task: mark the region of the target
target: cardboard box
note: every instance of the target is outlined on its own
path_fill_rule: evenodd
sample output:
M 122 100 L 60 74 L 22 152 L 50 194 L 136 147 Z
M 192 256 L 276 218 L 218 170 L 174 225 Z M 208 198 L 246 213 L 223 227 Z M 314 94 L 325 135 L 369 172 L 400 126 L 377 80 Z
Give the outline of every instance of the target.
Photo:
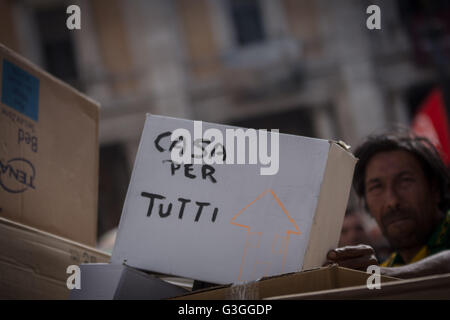
M 66 283 L 69 276 L 66 272 L 69 265 L 78 265 L 82 263 L 108 262 L 110 257 L 108 254 L 78 243 L 5 219 L 0 217 L 0 299 L 68 299 L 70 291 L 67 287 Z
M 301 272 L 267 278 L 241 285 L 231 285 L 202 290 L 174 298 L 178 300 L 253 300 L 264 299 L 277 296 L 283 296 L 291 294 L 311 293 L 311 292 L 364 285 L 364 290 L 373 292 L 378 290 L 369 290 L 366 286 L 367 280 L 370 275 L 364 272 L 340 267 L 334 265 L 332 266 L 309 270 Z M 390 277 L 381 276 L 380 278 L 382 285 L 391 281 L 397 281 L 397 279 Z
M 70 300 L 127 300 L 131 299 L 136 300 L 148 300 L 165 299 L 183 294 L 186 290 L 164 281 L 155 276 L 124 265 L 100 264 L 83 264 L 80 266 L 81 276 L 81 288 L 77 289 L 71 290 L 70 296 Z
M 98 104 L 0 44 L 0 216 L 76 241 L 94 246 L 96 245 L 98 182 Z
M 254 131 L 228 126 L 151 115 L 147 115 L 146 121 L 125 202 L 111 262 L 117 264 L 125 263 L 135 268 L 219 284 L 247 282 L 270 276 L 322 266 L 328 251 L 337 246 L 351 184 L 356 159 L 338 143 L 331 141 L 270 132 Z M 186 148 L 184 154 L 197 157 L 199 143 L 204 149 L 203 160 L 210 155 L 226 154 L 226 163 L 208 165 L 204 160 L 201 164 L 174 163 L 171 151 L 179 152 L 180 145 Z M 262 174 L 265 164 L 261 161 L 264 148 L 272 155 L 278 171 L 271 175 Z M 176 129 L 186 130 L 191 137 L 174 146 L 171 136 Z M 227 163 L 239 154 L 240 150 L 246 152 L 247 164 Z M 250 150 L 256 150 L 260 161 L 253 164 L 248 162 Z M 244 148 L 238 147 L 242 141 L 242 134 L 231 142 L 230 134 L 239 133 L 244 133 Z M 245 134 L 254 137 L 252 144 L 245 139 Z M 207 133 L 215 133 L 218 137 L 207 137 Z M 215 142 L 204 146 L 211 140 Z
M 311 293 L 303 293 L 270 297 L 270 299 L 279 300 L 319 300 L 355 299 L 374 300 L 394 300 L 417 299 L 450 300 L 450 274 L 444 274 L 404 280 L 399 280 L 394 282 L 383 284 L 379 290 L 367 290 L 366 286 L 361 286 L 346 288 L 320 291 Z

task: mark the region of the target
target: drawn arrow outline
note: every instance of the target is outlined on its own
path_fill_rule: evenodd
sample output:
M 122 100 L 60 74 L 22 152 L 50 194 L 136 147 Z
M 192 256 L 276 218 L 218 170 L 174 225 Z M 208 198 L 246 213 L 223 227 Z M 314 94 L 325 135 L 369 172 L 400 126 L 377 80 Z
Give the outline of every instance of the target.
M 282 272 L 284 271 L 284 267 L 286 260 L 290 236 L 292 234 L 300 235 L 301 233 L 294 219 L 290 215 L 280 200 L 276 195 L 272 189 L 268 189 L 259 195 L 257 198 L 242 209 L 231 219 L 230 223 L 236 226 L 248 229 L 247 232 L 246 244 L 242 258 L 238 280 L 240 281 L 243 271 L 246 253 L 246 250 L 248 246 L 248 235 L 250 232 L 250 226 L 240 224 L 235 221 L 243 212 L 251 206 L 257 201 L 264 197 L 269 191 L 273 197 L 284 213 L 287 217 L 290 223 L 295 226 L 295 231 L 291 230 L 286 230 L 287 238 L 286 249 L 284 250 L 282 266 Z

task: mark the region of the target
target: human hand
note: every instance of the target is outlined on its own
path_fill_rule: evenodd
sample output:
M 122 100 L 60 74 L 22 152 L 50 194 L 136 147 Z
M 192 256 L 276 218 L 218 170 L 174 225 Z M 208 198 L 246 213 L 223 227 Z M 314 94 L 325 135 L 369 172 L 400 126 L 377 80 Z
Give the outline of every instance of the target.
M 362 245 L 340 247 L 329 251 L 327 254 L 327 261 L 324 265 L 334 264 L 338 264 L 340 266 L 357 270 L 366 271 L 368 266 L 373 265 L 378 265 L 378 261 L 375 255 L 374 249 L 370 246 L 360 244 Z

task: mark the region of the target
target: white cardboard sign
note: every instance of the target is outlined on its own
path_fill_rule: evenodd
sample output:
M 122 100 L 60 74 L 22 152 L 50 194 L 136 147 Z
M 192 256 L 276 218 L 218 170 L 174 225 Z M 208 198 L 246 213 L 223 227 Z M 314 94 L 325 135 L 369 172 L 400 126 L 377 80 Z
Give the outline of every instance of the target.
M 275 175 L 260 175 L 260 165 L 250 164 L 212 164 L 213 169 L 196 164 L 176 168 L 170 163 L 171 155 L 168 150 L 171 143 L 169 133 L 178 128 L 185 128 L 193 134 L 193 121 L 148 115 L 146 121 L 125 202 L 115 246 L 111 259 L 112 263 L 125 263 L 130 266 L 146 270 L 222 284 L 244 282 L 258 279 L 262 277 L 298 271 L 305 267 L 305 257 L 308 261 L 308 267 L 318 266 L 325 257 L 326 251 L 337 244 L 353 171 L 354 159 L 344 150 L 329 141 L 282 134 L 279 135 L 279 172 Z M 214 128 L 219 129 L 225 138 L 225 129 L 235 127 L 203 123 L 203 129 Z M 329 162 L 332 146 L 334 147 L 337 159 Z M 321 222 L 328 213 L 333 218 L 327 222 Z M 338 176 L 330 176 L 329 170 L 339 171 Z M 309 241 L 311 237 L 315 239 L 316 246 Z M 338 185 L 332 180 L 341 179 Z M 326 204 L 324 197 L 331 198 Z M 307 251 L 315 252 L 306 256 Z

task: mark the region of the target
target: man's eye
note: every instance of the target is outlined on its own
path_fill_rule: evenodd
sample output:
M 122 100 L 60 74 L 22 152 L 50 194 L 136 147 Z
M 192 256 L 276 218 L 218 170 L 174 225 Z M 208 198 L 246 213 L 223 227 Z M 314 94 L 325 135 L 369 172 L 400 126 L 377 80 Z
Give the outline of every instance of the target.
M 369 192 L 374 191 L 375 191 L 381 188 L 381 185 L 379 184 L 373 184 L 375 185 L 370 185 L 368 189 Z
M 411 177 L 402 177 L 401 182 L 404 183 L 409 183 L 414 181 L 415 180 Z

